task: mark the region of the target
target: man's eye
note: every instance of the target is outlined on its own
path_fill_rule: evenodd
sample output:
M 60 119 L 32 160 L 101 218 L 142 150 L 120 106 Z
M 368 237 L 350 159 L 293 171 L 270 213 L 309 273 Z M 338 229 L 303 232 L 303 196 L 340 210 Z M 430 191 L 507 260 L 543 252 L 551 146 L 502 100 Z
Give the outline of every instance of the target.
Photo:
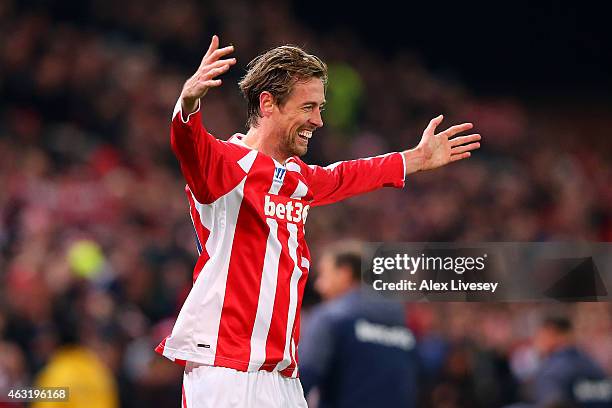
M 324 110 L 326 109 L 325 106 L 321 106 L 319 109 L 320 112 L 326 111 Z
M 304 106 L 303 109 L 305 111 L 309 111 L 313 108 L 312 107 L 311 105 L 306 105 L 308 106 Z

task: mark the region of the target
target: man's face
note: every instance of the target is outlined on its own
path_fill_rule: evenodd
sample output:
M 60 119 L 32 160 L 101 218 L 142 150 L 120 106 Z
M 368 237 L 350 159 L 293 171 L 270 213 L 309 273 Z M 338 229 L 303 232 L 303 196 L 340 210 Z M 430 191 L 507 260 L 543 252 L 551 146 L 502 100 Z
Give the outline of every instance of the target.
M 539 354 L 545 356 L 549 354 L 553 351 L 558 342 L 558 336 L 556 332 L 548 327 L 544 326 L 539 328 L 536 333 L 534 340 L 534 345 Z
M 336 266 L 334 259 L 331 255 L 324 255 L 321 259 L 318 266 L 317 275 L 315 282 L 315 288 L 324 300 L 329 300 L 337 297 L 345 292 L 350 285 L 350 277 L 348 272 Z
M 315 130 L 323 126 L 321 112 L 325 103 L 324 85 L 321 79 L 317 78 L 312 78 L 306 81 L 298 82 L 295 84 L 291 93 L 283 105 L 275 107 L 272 118 L 277 131 L 280 135 L 282 152 L 288 156 L 301 156 L 305 154 L 307 150 L 309 140 Z

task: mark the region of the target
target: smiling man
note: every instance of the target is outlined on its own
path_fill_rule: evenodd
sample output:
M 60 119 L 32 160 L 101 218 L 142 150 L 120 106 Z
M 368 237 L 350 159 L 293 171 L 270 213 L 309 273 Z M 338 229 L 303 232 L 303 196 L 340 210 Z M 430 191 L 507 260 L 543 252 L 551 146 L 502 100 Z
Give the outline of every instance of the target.
M 183 407 L 306 407 L 298 375 L 298 349 L 301 301 L 311 261 L 304 235 L 304 225 L 311 207 L 327 204 L 386 186 L 403 187 L 406 174 L 434 168 L 469 157 L 470 151 L 479 147 L 479 134 L 451 138 L 473 126 L 469 123 L 454 126 L 436 135 L 435 130 L 442 120 L 442 115 L 430 121 L 417 148 L 375 157 L 341 162 L 325 167 L 307 165 L 299 157 L 306 153 L 309 140 L 322 125 L 321 112 L 325 103 L 326 66 L 319 58 L 293 46 L 277 47 L 252 60 L 240 85 L 248 106 L 247 134 L 236 134 L 226 141 L 217 140 L 202 125 L 200 100 L 210 89 L 221 85 L 220 76 L 237 61 L 233 58 L 222 59 L 233 51 L 233 46 L 219 48 L 219 37 L 213 36 L 210 46 L 195 74 L 186 81 L 172 116 L 171 144 L 187 183 L 186 190 L 199 253 L 193 276 L 193 287 L 181 310 L 171 334 L 158 346 L 157 351 L 169 358 L 185 365 L 183 385 Z

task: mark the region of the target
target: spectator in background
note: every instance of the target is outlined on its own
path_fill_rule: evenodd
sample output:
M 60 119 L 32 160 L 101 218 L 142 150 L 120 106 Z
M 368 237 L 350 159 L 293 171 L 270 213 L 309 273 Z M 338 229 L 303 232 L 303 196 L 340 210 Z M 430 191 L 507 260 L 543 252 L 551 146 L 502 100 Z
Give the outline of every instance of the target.
M 117 386 L 112 372 L 102 361 L 95 352 L 84 346 L 81 341 L 80 334 L 83 330 L 78 307 L 74 302 L 65 302 L 58 307 L 55 319 L 58 328 L 61 345 L 38 375 L 34 385 L 39 388 L 48 387 L 67 387 L 69 394 L 67 402 L 59 403 L 63 407 L 67 408 L 78 407 L 105 408 L 115 408 L 119 406 L 119 398 Z M 58 402 L 40 402 L 32 404 L 32 408 L 57 407 Z
M 545 318 L 535 336 L 535 348 L 545 357 L 542 365 L 536 375 L 535 382 L 534 396 L 537 407 L 563 407 L 608 408 L 612 407 L 612 383 L 601 368 L 589 357 L 577 348 L 574 342 L 571 321 L 565 317 L 550 316 Z
M 417 372 L 418 362 L 413 334 L 405 325 L 406 319 L 403 305 L 376 297 L 360 288 L 361 258 L 358 246 L 354 244 L 340 244 L 328 251 L 322 256 L 315 285 L 325 302 L 314 308 L 304 328 L 300 348 L 300 375 L 306 397 L 315 387 L 319 392 L 319 407 L 415 407 L 417 398 Z

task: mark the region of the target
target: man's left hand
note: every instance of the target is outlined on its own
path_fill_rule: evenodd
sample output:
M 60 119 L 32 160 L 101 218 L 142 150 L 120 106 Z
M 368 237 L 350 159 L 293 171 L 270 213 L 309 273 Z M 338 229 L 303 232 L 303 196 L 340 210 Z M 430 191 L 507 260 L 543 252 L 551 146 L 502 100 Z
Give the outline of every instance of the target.
M 453 137 L 460 133 L 472 129 L 473 125 L 470 123 L 465 123 L 453 126 L 439 133 L 435 133 L 436 127 L 443 121 L 443 114 L 431 120 L 424 132 L 421 140 L 419 144 L 415 149 L 409 150 L 403 152 L 405 158 L 406 168 L 406 175 L 417 171 L 432 169 L 443 166 L 449 163 L 467 158 L 471 156 L 471 151 L 479 148 L 481 136 L 478 134 L 471 134 L 463 136 Z

